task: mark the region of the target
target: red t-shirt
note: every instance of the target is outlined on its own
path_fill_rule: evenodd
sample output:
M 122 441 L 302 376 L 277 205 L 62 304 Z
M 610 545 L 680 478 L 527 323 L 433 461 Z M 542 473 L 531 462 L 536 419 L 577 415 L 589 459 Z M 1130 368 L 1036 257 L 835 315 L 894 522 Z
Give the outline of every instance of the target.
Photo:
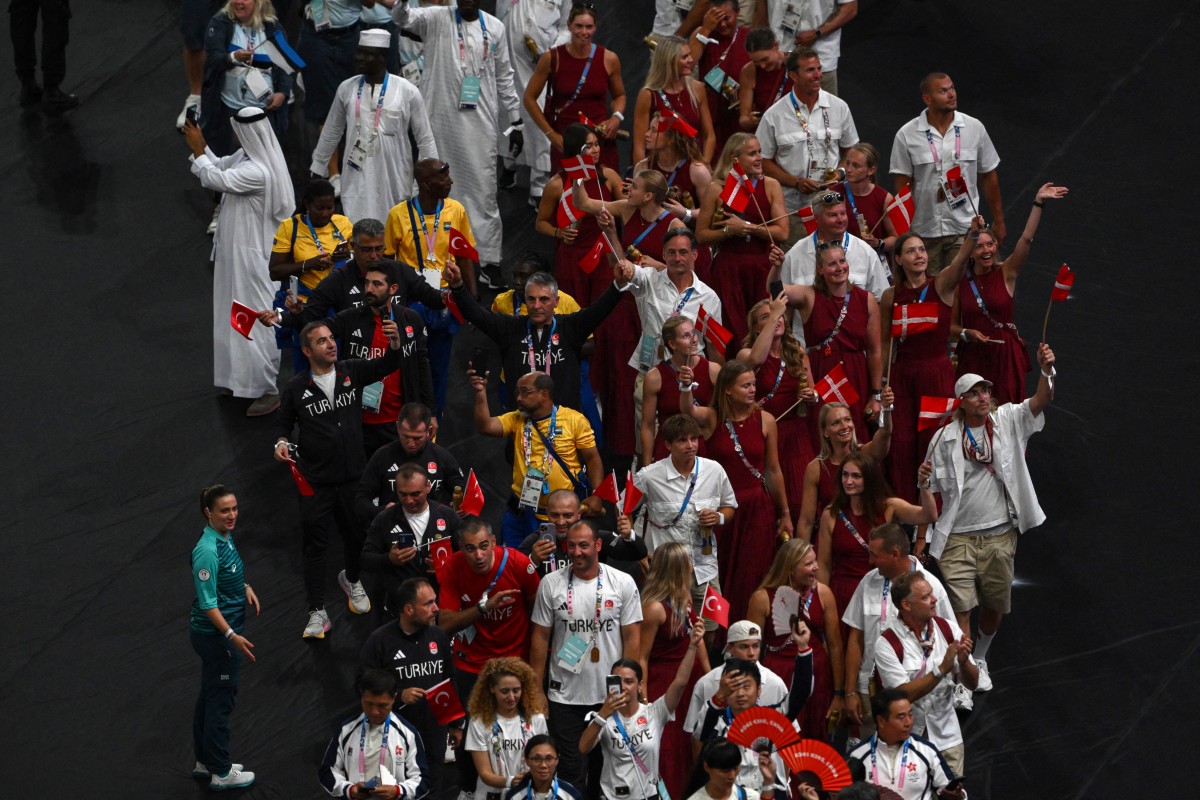
M 364 408 L 363 413 L 363 422 L 367 424 L 389 424 L 395 421 L 403 404 L 401 377 L 401 370 L 398 368 L 383 379 L 384 388 L 380 403 L 380 409 L 377 413 Z M 384 333 L 380 319 L 375 318 L 371 346 L 372 357 L 378 357 L 374 354 L 385 354 L 390 346 L 388 339 Z
M 454 649 L 457 667 L 472 673 L 478 673 L 489 659 L 499 657 L 518 657 L 528 660 L 531 607 L 541 580 L 529 558 L 514 548 L 497 547 L 493 569 L 484 576 L 471 570 L 461 552 L 454 553 L 439 573 L 440 585 L 439 607 L 446 610 L 458 611 L 476 604 L 496 576 L 507 551 L 508 557 L 503 571 L 490 591 L 492 595 L 502 590 L 517 589 L 519 593 L 512 604 L 494 609 L 468 629 L 456 635 Z

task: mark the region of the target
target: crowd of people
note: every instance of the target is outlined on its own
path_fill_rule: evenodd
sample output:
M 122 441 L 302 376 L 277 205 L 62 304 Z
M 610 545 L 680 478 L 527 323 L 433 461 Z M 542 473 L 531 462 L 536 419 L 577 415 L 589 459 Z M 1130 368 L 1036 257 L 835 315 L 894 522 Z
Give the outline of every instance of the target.
M 200 185 L 214 193 L 213 381 L 223 394 L 249 400 L 248 416 L 274 418 L 273 456 L 293 474 L 302 522 L 304 639 L 332 636 L 325 555 L 334 537 L 343 545 L 338 583 L 350 614 L 376 614 L 383 624 L 362 644 L 356 690 L 363 710 L 339 727 L 317 772 L 334 797 L 618 800 L 824 798 L 839 789 L 767 748 L 730 741 L 744 714 L 772 713 L 848 758 L 845 796 L 961 797 L 969 765 L 958 718 L 992 685 L 988 656 L 1010 603 L 1018 535 L 1044 522 L 1025 458 L 1055 391 L 1055 355 L 1044 341 L 1031 351 L 1013 322 L 1015 286 L 1047 204 L 1068 190 L 1045 183 L 1008 257 L 996 151 L 982 122 L 960 111 L 953 79 L 940 71 L 919 78 L 920 113 L 895 131 L 890 158 L 893 192 L 877 184 L 879 150 L 861 139 L 850 102 L 837 96 L 841 29 L 858 14 L 856 0 L 657 0 L 650 68 L 629 110 L 620 56 L 600 43 L 596 7 L 562 0 L 498 0 L 495 16 L 474 0 L 314 0 L 302 2 L 184 0 L 183 28 L 190 92 L 179 120 Z M 241 662 L 254 662 L 245 609 L 260 610 L 232 537 L 239 513 L 233 488 L 211 485 L 200 496 L 205 529 L 191 556 L 196 595 L 189 630 L 204 671 L 194 719 L 195 772 L 217 790 L 249 786 L 256 777 L 230 757 L 230 725 Z M 512 479 L 502 496 L 485 497 L 469 453 L 454 455 L 437 442 L 456 338 L 472 329 L 486 337 L 467 362 L 475 432 L 504 440 Z M 528 199 L 552 256 L 526 250 L 505 264 L 498 194 L 528 175 Z M 298 194 L 281 147 L 293 104 L 321 131 Z M 294 49 L 281 14 L 303 15 Z M 504 513 L 495 529 L 479 515 L 486 501 Z M 289 352 L 293 374 L 279 386 L 282 352 Z M 630 162 L 616 144 L 632 128 Z

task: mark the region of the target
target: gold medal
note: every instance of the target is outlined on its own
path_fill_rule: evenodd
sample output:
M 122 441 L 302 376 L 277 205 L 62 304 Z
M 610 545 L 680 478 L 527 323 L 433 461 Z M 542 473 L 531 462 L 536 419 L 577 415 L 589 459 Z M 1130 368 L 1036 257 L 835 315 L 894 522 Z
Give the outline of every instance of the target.
M 591 651 L 591 663 L 598 663 L 600 660 L 600 652 L 598 647 L 593 647 Z

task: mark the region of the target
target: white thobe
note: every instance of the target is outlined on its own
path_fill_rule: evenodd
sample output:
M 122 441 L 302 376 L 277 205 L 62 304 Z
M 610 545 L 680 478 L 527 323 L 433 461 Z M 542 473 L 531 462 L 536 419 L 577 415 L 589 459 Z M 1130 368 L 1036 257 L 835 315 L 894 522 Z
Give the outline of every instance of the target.
M 474 22 L 463 20 L 459 29 L 454 8 L 438 7 L 412 9 L 400 3 L 392 11 L 397 24 L 423 38 L 425 67 L 420 85 L 441 159 L 449 164 L 454 183 L 449 196 L 464 204 L 475 236 L 481 264 L 501 262 L 502 226 L 497 200 L 497 138 L 500 131 L 519 118 L 520 102 L 514 89 L 513 72 L 504 25 L 495 17 L 482 11 Z M 464 74 L 480 76 L 480 95 L 475 109 L 459 109 Z M 460 60 L 459 31 L 463 38 L 465 56 Z M 487 35 L 486 58 L 483 35 L 485 26 Z
M 268 264 L 273 239 L 270 231 L 279 223 L 276 219 L 264 224 L 267 175 L 264 167 L 245 156 L 243 150 L 219 159 L 209 150 L 192 160 L 191 169 L 205 189 L 222 193 L 220 223 L 215 235 L 212 255 L 214 263 L 213 304 L 214 385 L 230 389 L 235 397 L 256 399 L 265 395 L 278 393 L 276 386 L 280 357 L 271 329 L 256 325 L 250 342 L 231 326 L 230 311 L 234 300 L 256 310 L 272 308 L 276 285 L 269 277 Z
M 417 144 L 419 160 L 439 157 L 423 98 L 417 88 L 403 77 L 392 74 L 387 77 L 377 131 L 374 124 L 382 84 L 367 84 L 360 75 L 344 81 L 338 88 L 314 152 L 310 171 L 321 176 L 328 175 L 328 163 L 345 132 L 349 132 L 343 157 L 341 199 L 345 215 L 353 221 L 369 218 L 385 221 L 391 208 L 408 199 L 413 193 L 413 162 L 409 131 Z M 365 147 L 374 138 L 373 154 L 361 159 L 354 155 L 354 145 L 357 140 Z M 352 158 L 359 166 L 351 166 Z

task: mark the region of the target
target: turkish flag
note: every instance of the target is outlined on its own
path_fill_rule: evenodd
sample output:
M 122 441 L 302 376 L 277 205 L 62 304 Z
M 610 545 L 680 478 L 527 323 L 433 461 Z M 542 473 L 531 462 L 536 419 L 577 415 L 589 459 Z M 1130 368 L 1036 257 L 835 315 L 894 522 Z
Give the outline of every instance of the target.
M 842 363 L 839 363 L 813 387 L 824 402 L 840 402 L 848 406 L 854 405 L 860 398 L 845 374 Z
M 460 325 L 467 324 L 456 302 L 453 298 L 452 292 L 448 290 L 444 290 L 442 295 L 445 306 Z
M 232 327 L 244 336 L 248 341 L 253 341 L 250 335 L 257 317 L 257 313 L 248 307 L 234 300 L 231 309 L 231 323 Z
M 585 180 L 598 177 L 594 160 L 585 154 L 580 154 L 573 157 L 565 159 L 562 162 L 566 177 L 564 184 L 564 195 L 577 180 L 581 178 Z
M 459 510 L 465 514 L 477 516 L 482 512 L 485 502 L 484 494 L 472 468 L 469 473 L 468 480 L 464 492 L 463 499 L 460 505 Z
M 444 725 L 467 716 L 450 678 L 447 679 L 428 689 L 425 694 L 431 712 L 439 725 Z
M 896 198 L 894 202 L 887 208 L 886 213 L 896 231 L 896 235 L 902 235 L 910 229 L 915 210 L 915 206 L 910 187 L 906 187 Z
M 947 171 L 945 175 L 946 181 L 952 195 L 956 197 L 964 195 L 968 193 L 968 188 L 960 166 L 956 165 Z
M 696 137 L 698 133 L 697 129 L 685 120 L 670 110 L 663 110 L 660 114 L 660 120 L 658 124 L 658 131 L 661 133 L 671 129 L 677 130 L 686 137 Z
M 599 485 L 593 493 L 594 495 L 615 505 L 619 505 L 620 497 L 615 478 L 615 471 L 610 471 L 610 475 Z
M 606 238 L 603 234 L 597 238 L 595 243 L 589 251 L 579 260 L 578 265 L 584 273 L 589 274 L 597 268 L 605 251 L 610 249 L 607 244 Z
M 449 536 L 429 541 L 429 548 L 430 558 L 436 573 L 440 574 L 441 570 L 445 567 L 451 556 L 453 551 L 451 542 L 451 538 Z
M 893 306 L 891 332 L 891 338 L 901 338 L 918 333 L 937 330 L 938 321 L 938 304 L 934 302 L 920 302 Z
M 574 205 L 570 186 L 566 186 L 561 197 L 556 210 L 556 219 L 557 227 L 564 228 L 579 221 L 583 215 Z
M 701 617 L 714 622 L 724 628 L 728 628 L 730 608 L 728 601 L 710 586 L 707 589 L 703 602 Z
M 479 261 L 479 255 L 477 250 L 468 240 L 465 235 L 455 228 L 450 227 L 449 251 L 452 255 L 461 256 L 473 261 Z
M 750 198 L 750 189 L 747 185 L 747 177 L 739 163 L 735 161 L 727 176 L 720 196 L 725 205 L 736 213 L 743 213 L 749 204 Z
M 809 206 L 798 209 L 797 214 L 806 231 L 807 236 L 816 233 L 818 226 L 817 220 L 811 206 Z
M 714 345 L 719 352 L 723 354 L 727 348 L 732 338 L 732 333 L 712 317 L 704 308 L 700 305 L 696 321 L 701 328 L 703 335 L 708 342 Z
M 314 496 L 315 492 L 304 476 L 300 471 L 295 461 L 289 458 L 288 464 L 293 479 L 301 496 L 309 497 Z
M 622 500 L 622 513 L 628 517 L 644 495 L 635 485 L 633 481 L 633 474 L 631 470 L 627 472 L 627 475 Z
M 1054 287 L 1052 293 L 1052 301 L 1061 302 L 1068 299 L 1074 280 L 1075 276 L 1071 269 L 1064 263 L 1060 268 L 1056 278 Z
M 960 406 L 960 400 L 955 398 L 948 398 L 932 396 L 920 396 L 920 408 L 918 418 L 918 430 L 923 430 L 934 427 L 938 427 Z

